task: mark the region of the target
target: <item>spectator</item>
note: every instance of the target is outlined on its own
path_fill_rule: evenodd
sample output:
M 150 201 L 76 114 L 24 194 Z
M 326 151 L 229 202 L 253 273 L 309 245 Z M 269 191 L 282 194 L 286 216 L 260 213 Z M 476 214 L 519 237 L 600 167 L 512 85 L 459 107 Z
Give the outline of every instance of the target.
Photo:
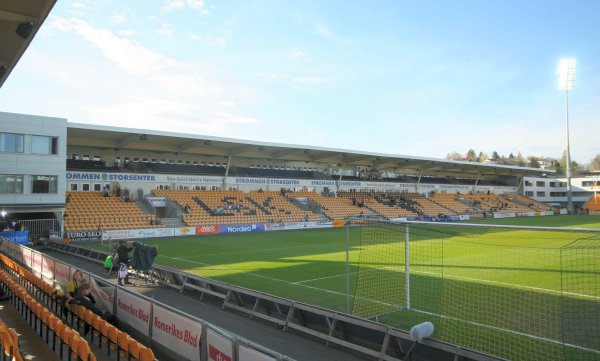
M 79 287 L 78 294 L 69 301 L 69 304 L 74 304 L 82 306 L 96 314 L 100 316 L 105 320 L 113 324 L 115 320 L 110 312 L 99 309 L 96 305 L 95 299 L 91 293 L 90 285 L 86 284 L 83 284 Z M 84 336 L 88 333 L 91 326 L 86 322 L 84 328 Z
M 68 310 L 66 306 L 66 303 L 73 299 L 78 293 L 79 287 L 81 286 L 83 279 L 83 275 L 80 270 L 75 270 L 72 275 L 71 280 L 68 281 L 67 286 L 67 291 L 60 299 L 63 303 L 63 307 L 62 312 L 64 317 L 67 318 L 68 314 Z
M 134 249 L 132 247 L 128 247 L 125 241 L 121 240 L 117 249 L 116 250 L 119 259 L 119 263 L 125 265 L 128 269 L 129 263 L 129 257 L 128 253 Z M 130 284 L 127 272 L 123 276 L 119 270 L 118 279 L 118 285 L 123 285 L 122 280 L 124 279 L 125 284 Z M 121 267 L 120 265 L 119 269 L 120 271 Z

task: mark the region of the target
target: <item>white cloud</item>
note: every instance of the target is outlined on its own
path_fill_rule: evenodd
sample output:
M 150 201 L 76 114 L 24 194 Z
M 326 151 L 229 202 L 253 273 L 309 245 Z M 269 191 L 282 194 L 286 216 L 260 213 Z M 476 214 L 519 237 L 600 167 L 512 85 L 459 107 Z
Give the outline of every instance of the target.
M 157 33 L 161 35 L 172 35 L 173 31 L 170 25 L 165 23 L 166 24 L 162 24 L 161 27 L 156 30 L 156 34 Z
M 209 14 L 209 12 L 204 1 L 202 0 L 165 0 L 164 3 L 165 4 L 162 8 L 162 11 L 167 12 L 175 10 L 179 10 L 183 9 L 187 7 L 194 10 L 197 10 L 204 14 Z
M 174 10 L 181 9 L 185 7 L 185 2 L 182 0 L 165 0 L 164 3 L 165 4 L 162 8 L 163 11 L 169 11 Z
M 256 72 L 253 74 L 257 77 L 261 78 L 265 78 L 273 80 L 279 80 L 283 78 L 283 76 L 279 74 L 275 73 L 263 72 Z
M 114 14 L 111 16 L 110 17 L 110 21 L 116 24 L 122 24 L 128 21 L 126 15 L 121 13 L 122 14 Z
M 86 6 L 84 3 L 79 2 L 75 2 L 71 5 L 74 7 L 79 9 L 83 9 L 87 7 Z
M 297 48 L 292 48 L 288 53 L 289 56 L 294 59 L 297 59 L 305 56 L 304 52 Z
M 328 82 L 329 81 L 328 79 L 324 77 L 314 76 L 299 76 L 301 77 L 297 77 L 293 78 L 293 82 L 298 84 L 305 85 L 316 85 Z
M 326 25 L 322 24 L 316 24 L 316 29 L 318 33 L 325 37 L 330 39 L 333 38 L 333 34 L 332 32 Z
M 226 46 L 226 39 L 222 37 L 206 36 L 201 36 L 193 33 L 189 33 L 188 38 L 192 41 L 201 41 L 210 45 L 219 46 L 217 47 L 222 47 Z
M 187 5 L 191 8 L 196 10 L 200 10 L 202 13 L 207 14 L 209 13 L 207 9 L 206 8 L 205 2 L 202 0 L 187 0 Z
M 127 39 L 122 38 L 108 30 L 96 28 L 82 20 L 74 18 L 69 19 L 61 18 L 57 18 L 50 24 L 54 27 L 63 31 L 72 31 L 80 37 L 89 42 L 101 51 L 105 57 L 117 66 L 130 74 L 153 74 L 178 65 L 177 61 L 171 58 L 162 55 L 146 48 L 137 42 Z
M 69 41 L 79 41 L 79 46 L 92 44 L 103 55 L 92 57 L 85 62 L 68 54 L 30 51 L 27 58 L 33 64 L 44 63 L 44 70 L 35 71 L 35 76 L 49 78 L 56 89 L 56 95 L 47 97 L 45 105 L 40 104 L 40 108 L 50 109 L 46 114 L 58 114 L 72 121 L 78 122 L 181 132 L 200 133 L 242 138 L 249 127 L 259 121 L 255 118 L 237 114 L 239 108 L 250 106 L 258 98 L 254 90 L 215 78 L 220 70 L 209 64 L 180 62 L 145 47 L 138 42 L 126 39 L 116 33 L 96 27 L 82 20 L 58 18 L 47 24 L 57 35 L 77 37 Z M 61 99 L 70 99 L 75 103 L 66 108 L 57 108 L 59 93 Z
M 130 29 L 122 29 L 124 30 L 119 30 L 118 33 L 120 35 L 128 37 L 136 35 L 138 33 L 134 30 Z

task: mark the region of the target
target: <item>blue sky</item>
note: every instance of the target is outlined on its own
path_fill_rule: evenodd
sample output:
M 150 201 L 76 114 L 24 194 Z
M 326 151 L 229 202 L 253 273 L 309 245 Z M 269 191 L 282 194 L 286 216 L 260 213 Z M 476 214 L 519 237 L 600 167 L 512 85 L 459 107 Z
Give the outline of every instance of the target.
M 558 92 L 556 70 L 561 57 L 577 58 L 577 78 L 570 96 L 571 155 L 573 160 L 587 164 L 600 150 L 600 42 L 600 1 L 374 1 L 238 1 L 60 0 L 0 92 L 0 110 L 68 118 L 72 122 L 89 123 L 385 153 L 441 158 L 454 151 L 465 154 L 469 148 L 490 153 L 560 157 L 565 147 L 564 93 Z

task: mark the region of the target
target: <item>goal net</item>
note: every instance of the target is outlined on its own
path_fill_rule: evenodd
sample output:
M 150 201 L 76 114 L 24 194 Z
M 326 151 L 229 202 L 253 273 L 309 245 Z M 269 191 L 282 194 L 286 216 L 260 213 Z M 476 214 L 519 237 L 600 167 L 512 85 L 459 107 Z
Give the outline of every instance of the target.
M 539 228 L 411 223 L 403 224 L 374 222 L 360 226 L 360 252 L 352 314 L 406 330 L 419 322 L 430 321 L 435 325 L 434 338 L 492 355 L 512 360 L 600 360 L 600 322 L 599 233 L 579 231 L 545 230 Z

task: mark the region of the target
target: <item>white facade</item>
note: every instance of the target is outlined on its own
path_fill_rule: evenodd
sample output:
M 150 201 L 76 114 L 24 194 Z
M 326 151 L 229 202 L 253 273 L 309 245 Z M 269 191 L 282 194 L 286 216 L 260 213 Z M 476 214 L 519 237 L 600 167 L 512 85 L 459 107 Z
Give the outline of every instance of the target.
M 64 209 L 65 199 L 65 185 L 67 134 L 67 119 L 0 112 L 0 207 L 8 212 L 34 212 L 57 211 Z
M 566 206 L 568 201 L 567 196 L 567 178 L 562 178 L 524 177 L 524 195 L 535 200 L 549 204 Z M 587 177 L 571 177 L 572 199 L 573 203 L 576 209 L 581 207 L 594 193 L 600 191 L 600 175 Z

